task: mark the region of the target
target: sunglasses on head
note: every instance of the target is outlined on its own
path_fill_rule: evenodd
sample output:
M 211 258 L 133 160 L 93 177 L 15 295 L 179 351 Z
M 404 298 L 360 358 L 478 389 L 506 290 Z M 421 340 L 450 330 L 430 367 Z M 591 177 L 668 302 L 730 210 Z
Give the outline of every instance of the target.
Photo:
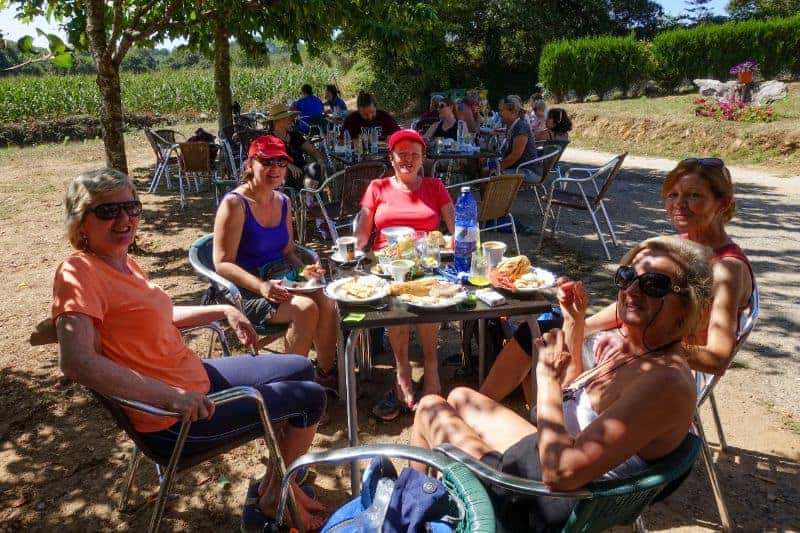
M 709 158 L 687 158 L 680 162 L 683 165 L 691 165 L 698 164 L 702 166 L 711 167 L 724 167 L 724 162 L 721 158 L 711 157 Z
M 672 292 L 678 294 L 686 290 L 673 283 L 668 275 L 662 273 L 652 272 L 647 272 L 637 275 L 634 268 L 630 266 L 620 266 L 617 270 L 614 277 L 614 282 L 617 287 L 622 290 L 627 290 L 632 284 L 638 280 L 639 288 L 643 294 L 650 297 L 657 298 L 662 298 Z
M 88 210 L 98 218 L 98 219 L 107 221 L 116 219 L 123 208 L 129 217 L 139 217 L 142 212 L 142 203 L 137 200 L 131 200 L 131 201 L 107 203 L 100 204 Z
M 277 166 L 281 168 L 284 168 L 288 166 L 289 162 L 286 158 L 268 158 L 254 157 L 262 166 L 267 167 Z
M 438 108 L 441 109 L 445 108 L 450 107 L 449 104 L 448 104 L 444 102 L 440 102 L 438 105 Z

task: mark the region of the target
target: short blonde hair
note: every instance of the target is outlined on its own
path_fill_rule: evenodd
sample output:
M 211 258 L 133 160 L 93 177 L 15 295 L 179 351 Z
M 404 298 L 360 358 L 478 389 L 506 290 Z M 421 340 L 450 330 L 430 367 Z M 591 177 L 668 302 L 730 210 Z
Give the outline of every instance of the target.
M 508 95 L 503 99 L 499 102 L 498 106 L 500 107 L 516 113 L 521 117 L 525 112 L 522 102 L 522 99 L 517 95 Z
M 678 278 L 678 285 L 683 289 L 679 294 L 683 299 L 686 305 L 686 319 L 683 323 L 681 338 L 694 333 L 702 317 L 703 313 L 710 305 L 712 297 L 713 283 L 713 275 L 710 263 L 712 252 L 710 248 L 687 239 L 671 236 L 662 236 L 644 240 L 626 253 L 620 262 L 620 266 L 627 266 L 632 264 L 636 256 L 643 250 L 648 250 L 660 253 L 669 257 L 679 265 Z
M 132 192 L 134 199 L 138 200 L 138 194 L 132 180 L 124 173 L 108 168 L 103 168 L 82 173 L 73 179 L 69 184 L 66 191 L 64 200 L 65 210 L 65 224 L 67 236 L 72 246 L 77 249 L 85 248 L 85 243 L 80 233 L 80 226 L 90 206 L 97 196 L 124 189 L 128 189 Z

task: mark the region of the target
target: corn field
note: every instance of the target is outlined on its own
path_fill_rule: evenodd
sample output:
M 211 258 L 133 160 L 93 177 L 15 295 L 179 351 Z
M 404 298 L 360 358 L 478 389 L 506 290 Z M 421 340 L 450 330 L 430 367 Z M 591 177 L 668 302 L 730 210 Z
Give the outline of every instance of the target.
M 8 123 L 57 118 L 73 115 L 95 115 L 99 113 L 101 98 L 93 75 L 69 75 L 65 76 L 21 76 L 0 78 L 0 123 Z M 124 112 L 172 114 L 215 113 L 216 101 L 213 84 L 213 71 L 209 69 L 163 70 L 141 74 L 122 74 L 121 79 Z M 272 101 L 298 97 L 302 83 L 310 83 L 318 94 L 323 94 L 324 84 L 335 83 L 339 74 L 334 68 L 317 61 L 307 61 L 302 65 L 283 63 L 264 68 L 233 68 L 231 75 L 231 87 L 234 101 L 239 101 L 244 111 L 254 108 L 264 110 Z

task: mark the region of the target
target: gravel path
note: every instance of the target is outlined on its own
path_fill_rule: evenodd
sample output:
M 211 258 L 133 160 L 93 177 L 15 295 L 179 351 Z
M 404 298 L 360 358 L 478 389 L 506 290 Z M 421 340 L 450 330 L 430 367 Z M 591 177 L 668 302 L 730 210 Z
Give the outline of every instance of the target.
M 800 404 L 797 400 L 800 387 L 800 341 L 796 332 L 800 327 L 800 176 L 784 178 L 769 175 L 760 170 L 732 167 L 731 171 L 736 189 L 737 215 L 728 227 L 729 233 L 751 259 L 759 286 L 761 300 L 759 322 L 736 360 L 759 372 L 752 372 L 747 387 L 758 400 L 800 423 Z M 660 195 L 660 185 L 665 174 L 675 166 L 676 161 L 657 158 L 629 156 L 609 195 L 608 209 L 619 240 L 619 247 L 611 249 L 613 262 L 635 243 L 647 237 L 673 232 L 665 216 Z M 604 261 L 604 255 L 590 219 L 584 212 L 564 211 L 559 228 L 557 238 L 569 247 Z M 568 148 L 563 158 L 568 166 L 602 165 L 615 154 Z M 542 221 L 537 211 L 529 212 L 522 217 L 538 230 Z M 609 272 L 616 265 L 612 262 L 603 262 Z

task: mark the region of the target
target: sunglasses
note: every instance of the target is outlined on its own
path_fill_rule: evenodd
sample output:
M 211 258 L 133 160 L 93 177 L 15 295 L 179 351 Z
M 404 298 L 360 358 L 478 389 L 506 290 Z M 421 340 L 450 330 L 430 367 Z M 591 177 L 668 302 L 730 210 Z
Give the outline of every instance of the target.
M 672 292 L 678 294 L 686 290 L 673 283 L 668 275 L 662 273 L 652 272 L 647 272 L 637 275 L 634 268 L 630 266 L 620 266 L 617 270 L 614 277 L 614 282 L 617 287 L 622 290 L 627 290 L 632 284 L 638 280 L 640 290 L 647 296 L 655 298 L 662 298 Z
M 267 167 L 278 166 L 276 167 L 284 168 L 288 166 L 289 162 L 286 158 L 266 158 L 254 157 L 262 166 Z
M 698 164 L 702 166 L 711 167 L 724 167 L 724 162 L 721 158 L 711 157 L 709 158 L 687 158 L 681 161 L 680 165 L 693 165 Z
M 129 217 L 139 217 L 142 212 L 142 203 L 137 200 L 131 200 L 131 201 L 107 203 L 100 204 L 88 210 L 91 212 L 100 220 L 108 221 L 116 219 L 123 208 Z

